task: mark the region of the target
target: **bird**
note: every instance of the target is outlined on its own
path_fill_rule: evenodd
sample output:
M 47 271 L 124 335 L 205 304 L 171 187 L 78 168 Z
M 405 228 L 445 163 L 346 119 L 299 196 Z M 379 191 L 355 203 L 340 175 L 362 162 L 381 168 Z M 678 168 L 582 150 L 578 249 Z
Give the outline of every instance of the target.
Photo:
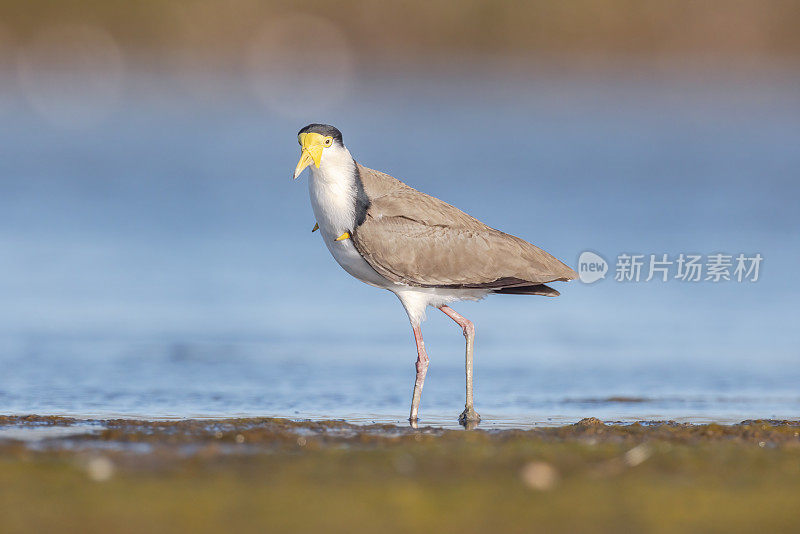
M 465 408 L 457 420 L 465 427 L 474 428 L 481 419 L 474 407 L 473 380 L 474 324 L 449 306 L 456 301 L 478 301 L 491 294 L 558 296 L 559 292 L 545 284 L 578 278 L 574 270 L 553 256 L 525 240 L 490 227 L 448 203 L 426 194 L 385 173 L 365 167 L 356 161 L 344 143 L 340 130 L 328 124 L 312 123 L 299 130 L 300 158 L 293 175 L 295 181 L 306 168 L 310 169 L 308 184 L 310 201 L 316 221 L 313 232 L 318 230 L 331 255 L 346 272 L 365 283 L 394 293 L 404 308 L 410 322 L 417 350 L 416 371 L 409 421 L 414 428 L 418 422 L 422 391 L 429 363 L 421 329 L 428 307 L 439 309 L 461 327 L 466 342 L 465 359 L 466 393 Z

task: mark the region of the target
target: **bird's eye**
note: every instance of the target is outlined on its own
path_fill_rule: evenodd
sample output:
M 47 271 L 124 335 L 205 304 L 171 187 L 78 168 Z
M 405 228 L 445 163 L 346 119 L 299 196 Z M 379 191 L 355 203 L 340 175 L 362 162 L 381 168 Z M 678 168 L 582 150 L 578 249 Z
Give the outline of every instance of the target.
M 332 137 L 327 137 L 324 142 L 324 144 L 326 147 L 330 147 L 331 146 L 333 141 Z

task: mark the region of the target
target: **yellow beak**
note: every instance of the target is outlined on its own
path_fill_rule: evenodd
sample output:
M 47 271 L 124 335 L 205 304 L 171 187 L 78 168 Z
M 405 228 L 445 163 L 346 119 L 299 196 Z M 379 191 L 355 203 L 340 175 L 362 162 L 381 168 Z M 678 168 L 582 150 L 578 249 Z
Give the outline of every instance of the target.
M 304 133 L 299 136 L 302 151 L 300 159 L 294 172 L 293 179 L 297 179 L 304 169 L 313 163 L 319 169 L 325 138 L 321 134 L 315 133 Z

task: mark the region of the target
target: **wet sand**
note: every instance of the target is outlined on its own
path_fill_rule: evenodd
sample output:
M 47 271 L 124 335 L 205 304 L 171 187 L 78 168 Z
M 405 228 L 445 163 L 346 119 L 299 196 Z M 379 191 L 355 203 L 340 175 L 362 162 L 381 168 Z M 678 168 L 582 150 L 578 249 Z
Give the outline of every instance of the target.
M 126 420 L 88 420 L 35 416 L 0 416 L 0 532 L 411 532 L 699 532 L 795 532 L 800 518 L 800 423 L 793 421 L 747 421 L 734 425 L 689 425 L 661 421 L 617 426 L 588 418 L 575 425 L 527 430 L 465 431 L 380 425 L 360 426 L 337 421 L 293 421 L 273 418 L 160 421 Z

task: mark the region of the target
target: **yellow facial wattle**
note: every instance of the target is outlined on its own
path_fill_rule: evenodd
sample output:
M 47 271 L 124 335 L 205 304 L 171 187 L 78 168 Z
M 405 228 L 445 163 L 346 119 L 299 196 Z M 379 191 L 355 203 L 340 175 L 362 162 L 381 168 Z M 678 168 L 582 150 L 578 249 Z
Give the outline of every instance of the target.
M 302 133 L 297 137 L 301 147 L 301 156 L 294 173 L 293 178 L 297 179 L 304 169 L 313 163 L 318 169 L 320 166 L 323 150 L 327 147 L 331 146 L 333 141 L 332 137 L 327 137 L 317 133 L 309 132 L 311 133 Z

